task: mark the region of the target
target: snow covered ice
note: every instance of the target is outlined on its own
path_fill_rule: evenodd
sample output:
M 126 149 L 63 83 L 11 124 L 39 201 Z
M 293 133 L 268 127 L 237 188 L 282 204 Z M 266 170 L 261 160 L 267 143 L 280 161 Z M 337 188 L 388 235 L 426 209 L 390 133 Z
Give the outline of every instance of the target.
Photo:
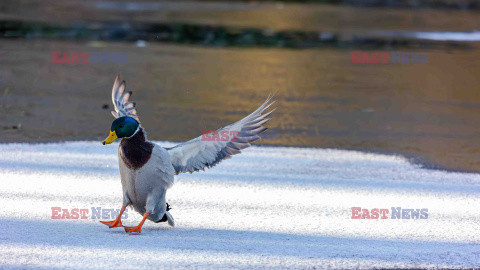
M 54 268 L 95 269 L 110 267 L 117 269 L 212 268 L 308 268 L 435 267 L 480 267 L 480 175 L 423 169 L 401 157 L 330 149 L 275 147 L 252 147 L 204 172 L 178 175 L 175 186 L 166 194 L 178 227 L 172 228 L 164 223 L 146 222 L 140 235 L 129 235 L 121 228 L 110 229 L 100 223 L 98 219 L 83 219 L 52 219 L 52 207 L 88 209 L 99 206 L 103 209 L 117 209 L 121 207 L 122 197 L 117 155 L 118 143 L 105 147 L 98 142 L 70 142 L 43 144 L 0 144 L 0 228 L 0 268 Z M 351 206 L 366 208 L 428 208 L 428 219 L 351 219 Z M 138 224 L 142 217 L 130 209 L 122 224 L 129 226 Z M 157 142 L 163 146 L 173 146 L 168 142 Z

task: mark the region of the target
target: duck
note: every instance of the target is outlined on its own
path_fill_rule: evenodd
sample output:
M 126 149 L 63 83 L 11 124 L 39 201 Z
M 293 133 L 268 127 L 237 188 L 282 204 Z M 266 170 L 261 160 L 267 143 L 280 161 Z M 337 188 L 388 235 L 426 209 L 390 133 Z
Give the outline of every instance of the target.
M 135 103 L 130 101 L 132 91 L 126 91 L 126 83 L 117 76 L 114 82 L 112 90 L 112 100 L 114 107 L 112 113 L 115 118 L 111 125 L 108 137 L 101 143 L 106 146 L 121 138 L 118 148 L 118 158 L 123 197 L 122 204 L 118 217 L 113 221 L 100 221 L 110 228 L 123 227 L 126 233 L 141 233 L 143 225 L 147 219 L 155 223 L 167 222 L 169 226 L 174 227 L 176 222 L 170 212 L 171 208 L 166 201 L 167 190 L 173 186 L 175 175 L 187 172 L 191 173 L 213 167 L 222 161 L 240 153 L 254 142 L 260 139 L 260 135 L 268 129 L 263 125 L 271 119 L 267 117 L 272 114 L 275 109 L 267 110 L 274 104 L 273 95 L 269 95 L 265 102 L 249 115 L 238 121 L 215 131 L 210 131 L 190 140 L 169 148 L 161 146 L 147 139 L 146 131 L 140 123 Z M 122 225 L 121 216 L 129 205 L 143 217 L 139 224 L 132 227 Z

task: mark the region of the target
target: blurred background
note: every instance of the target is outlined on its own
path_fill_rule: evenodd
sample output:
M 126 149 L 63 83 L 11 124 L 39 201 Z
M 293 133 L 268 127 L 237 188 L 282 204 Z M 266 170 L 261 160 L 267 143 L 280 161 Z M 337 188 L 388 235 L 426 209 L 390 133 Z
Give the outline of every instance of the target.
M 480 162 L 477 158 L 480 151 L 480 77 L 480 1 L 423 0 L 411 1 L 389 0 L 347 1 L 144 1 L 2 0 L 0 8 L 0 142 L 41 142 L 83 140 L 100 140 L 106 137 L 112 120 L 111 87 L 117 74 L 127 82 L 127 89 L 133 90 L 139 116 L 151 140 L 184 141 L 200 135 L 202 129 L 217 129 L 240 119 L 260 105 L 271 92 L 276 91 L 278 108 L 270 124 L 271 129 L 259 143 L 269 145 L 308 146 L 402 154 L 428 167 L 465 171 L 480 171 Z M 352 63 L 352 50 L 368 54 L 396 52 L 427 55 L 427 62 Z M 75 61 L 73 55 L 88 52 L 89 58 Z

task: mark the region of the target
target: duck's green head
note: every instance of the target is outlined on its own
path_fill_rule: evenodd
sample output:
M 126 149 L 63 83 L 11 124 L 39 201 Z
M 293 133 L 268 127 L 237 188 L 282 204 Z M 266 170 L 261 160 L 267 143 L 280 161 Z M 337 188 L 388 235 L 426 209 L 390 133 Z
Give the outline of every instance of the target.
M 136 131 L 139 126 L 139 123 L 133 118 L 127 116 L 123 116 L 123 117 L 118 118 L 112 122 L 110 133 L 110 135 L 103 141 L 103 145 L 112 143 L 118 138 L 130 137 L 135 134 Z

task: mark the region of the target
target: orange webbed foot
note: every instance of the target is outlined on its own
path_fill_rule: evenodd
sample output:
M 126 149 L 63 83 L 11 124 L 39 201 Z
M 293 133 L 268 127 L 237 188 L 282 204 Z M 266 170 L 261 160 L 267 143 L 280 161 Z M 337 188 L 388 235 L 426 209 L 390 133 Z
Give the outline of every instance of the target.
M 137 226 L 133 227 L 124 227 L 125 231 L 125 232 L 130 233 L 141 233 L 142 229 L 141 231 L 142 227 L 140 226 Z
M 100 221 L 101 223 L 106 225 L 110 228 L 119 227 L 123 227 L 121 220 L 121 217 L 126 208 L 126 206 L 122 206 L 121 210 L 118 216 L 115 220 L 111 221 Z
M 125 231 L 125 232 L 130 233 L 135 233 L 133 232 L 140 233 L 143 225 L 145 221 L 149 215 L 149 214 L 147 211 L 144 215 L 142 220 L 137 226 L 133 227 L 124 227 Z
M 109 221 L 100 221 L 101 223 L 106 225 L 110 228 L 119 227 L 125 227 L 122 224 L 121 220 L 119 219 L 115 219 L 117 220 Z

